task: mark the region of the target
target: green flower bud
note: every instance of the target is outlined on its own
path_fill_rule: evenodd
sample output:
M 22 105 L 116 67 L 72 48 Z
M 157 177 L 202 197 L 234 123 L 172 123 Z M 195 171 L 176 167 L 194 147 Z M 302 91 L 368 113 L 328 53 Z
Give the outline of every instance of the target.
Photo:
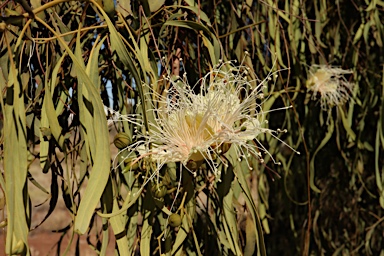
M 157 198 L 162 198 L 167 194 L 167 190 L 166 186 L 165 186 L 161 183 L 157 184 L 154 184 L 151 189 L 153 196 Z
M 0 25 L 0 32 L 4 32 L 6 30 L 7 26 L 7 25 L 5 22 L 1 22 Z
M 115 146 L 119 149 L 123 149 L 127 147 L 127 146 L 131 144 L 131 141 L 129 137 L 126 133 L 121 132 L 115 135 L 117 136 L 114 137 L 114 141 L 113 141 Z
M 0 222 L 0 228 L 3 228 L 7 226 L 8 224 L 7 219 L 6 219 Z
M 182 219 L 180 215 L 174 213 L 169 216 L 169 218 L 168 222 L 171 227 L 177 227 L 181 225 Z
M 5 207 L 5 196 L 0 189 L 0 210 L 4 209 Z
M 197 165 L 196 161 L 190 160 L 187 164 L 186 166 L 188 169 L 193 171 L 198 169 L 198 163 Z

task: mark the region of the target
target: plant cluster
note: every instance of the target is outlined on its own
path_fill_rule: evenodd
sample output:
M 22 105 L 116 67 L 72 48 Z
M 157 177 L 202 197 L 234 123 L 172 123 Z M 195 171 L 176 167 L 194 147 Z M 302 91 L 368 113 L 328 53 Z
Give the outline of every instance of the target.
M 73 1 L 61 0 L 5 1 L 0 4 L 0 64 L 1 110 L 0 233 L 5 241 L 4 252 L 8 255 L 32 255 L 34 248 L 28 241 L 29 235 L 40 230 L 57 213 L 56 209 L 64 208 L 67 216 L 54 231 L 70 238 L 68 244 L 61 238 L 55 248 L 57 254 L 81 253 L 81 247 L 71 248 L 85 235 L 89 246 L 98 254 L 107 255 L 111 242 L 118 255 L 326 255 L 382 255 L 384 192 L 382 150 L 384 146 L 383 120 L 384 116 L 383 39 L 383 1 L 251 1 L 131 1 L 95 0 Z M 40 219 L 37 212 L 45 212 Z

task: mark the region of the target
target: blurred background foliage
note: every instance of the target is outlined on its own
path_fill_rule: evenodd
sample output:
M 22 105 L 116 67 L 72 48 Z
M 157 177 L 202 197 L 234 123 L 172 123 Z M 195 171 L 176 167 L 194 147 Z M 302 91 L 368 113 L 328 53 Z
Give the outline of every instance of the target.
M 2 125 L 1 136 L 2 175 L 0 181 L 3 193 L 0 198 L 1 224 L 6 234 L 7 247 L 2 250 L 9 254 L 29 254 L 27 238 L 32 226 L 32 208 L 39 207 L 30 203 L 30 187 L 35 186 L 48 195 L 45 204 L 50 204 L 45 219 L 52 213 L 61 196 L 73 220 L 61 231 L 74 237 L 94 231 L 99 241 L 90 245 L 101 255 L 105 254 L 111 229 L 116 239 L 116 251 L 121 255 L 160 255 L 383 255 L 384 164 L 383 159 L 384 135 L 383 16 L 384 2 L 380 0 L 320 0 L 174 1 L 115 1 L 110 0 L 66 1 L 1 1 L 0 34 L 0 72 Z M 270 71 L 282 69 L 274 86 L 264 91 L 269 97 L 264 106 L 265 110 L 292 105 L 291 109 L 273 112 L 268 115 L 270 129 L 284 128 L 289 131 L 280 138 L 302 153 L 298 156 L 270 136 L 258 138 L 282 165 L 275 165 L 267 155 L 263 164 L 256 159 L 250 160 L 252 169 L 228 157 L 232 165 L 222 170 L 221 182 L 203 164 L 195 178 L 178 163 L 171 163 L 161 169 L 158 185 L 151 181 L 143 188 L 153 168 L 141 160 L 133 171 L 123 172 L 129 163 L 120 157 L 114 158 L 111 135 L 122 131 L 134 142 L 135 125 L 121 120 L 108 127 L 103 104 L 123 114 L 144 113 L 151 105 L 148 91 L 164 94 L 169 85 L 159 78 L 166 74 L 181 75 L 186 71 L 190 84 L 194 84 L 221 60 L 237 60 L 251 68 L 257 78 L 264 79 Z M 329 116 L 311 96 L 306 87 L 310 66 L 315 64 L 337 66 L 354 72 L 346 79 L 356 85 L 347 104 L 332 108 Z M 28 171 L 32 164 L 37 162 L 51 184 L 46 188 L 38 183 Z M 177 213 L 176 224 L 169 221 L 170 212 Z M 152 187 L 163 186 L 166 192 L 160 195 Z M 184 175 L 179 184 L 180 172 Z

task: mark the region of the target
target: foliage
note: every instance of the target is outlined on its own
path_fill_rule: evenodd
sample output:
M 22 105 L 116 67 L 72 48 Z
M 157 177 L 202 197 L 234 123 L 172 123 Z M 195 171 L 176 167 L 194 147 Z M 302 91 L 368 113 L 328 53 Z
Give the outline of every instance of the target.
M 192 255 L 325 255 L 383 255 L 384 166 L 383 161 L 384 133 L 383 1 L 329 1 L 325 0 L 303 1 L 235 1 L 125 1 L 99 0 L 77 1 L 31 1 L 32 9 L 25 0 L 2 2 L 0 58 L 1 109 L 2 113 L 1 150 L 2 164 L 0 210 L 4 212 L 0 225 L 6 233 L 5 253 L 29 255 L 28 236 L 32 224 L 31 186 L 45 192 L 49 209 L 43 221 L 50 217 L 61 196 L 73 220 L 60 232 L 69 234 L 73 239 L 80 235 L 97 233 L 97 243 L 89 242 L 96 252 L 105 256 L 111 229 L 116 240 L 116 252 L 121 255 L 141 254 Z M 179 82 L 178 77 L 185 74 L 192 86 L 217 66 L 221 61 L 237 60 L 250 69 L 249 76 L 252 81 L 261 81 L 278 70 L 276 79 L 264 89 L 263 112 L 268 113 L 265 129 L 276 130 L 283 127 L 289 132 L 277 135 L 283 144 L 268 132 L 257 135 L 257 139 L 269 153 L 264 155 L 263 160 L 250 156 L 240 162 L 233 147 L 219 156 L 218 172 L 213 173 L 207 161 L 187 163 L 172 162 L 159 166 L 138 156 L 141 152 L 121 149 L 116 157 L 112 134 L 125 133 L 118 143 L 137 143 L 137 135 L 151 130 L 151 125 L 157 117 L 151 109 L 158 107 L 173 84 Z M 315 66 L 340 66 L 343 82 L 356 85 L 343 88 L 343 104 L 329 105 L 325 112 L 321 92 L 314 94 L 308 84 Z M 31 175 L 30 168 L 38 161 L 42 173 L 50 177 L 50 187 L 44 187 Z M 287 145 L 301 152 L 299 157 Z

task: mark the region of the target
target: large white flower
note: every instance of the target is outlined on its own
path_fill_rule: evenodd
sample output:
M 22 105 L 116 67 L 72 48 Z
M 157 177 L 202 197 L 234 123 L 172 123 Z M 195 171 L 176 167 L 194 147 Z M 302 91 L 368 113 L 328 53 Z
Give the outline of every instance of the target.
M 165 164 L 171 162 L 180 162 L 186 166 L 188 162 L 205 160 L 215 173 L 218 162 L 224 145 L 234 147 L 239 157 L 252 155 L 262 160 L 262 152 L 270 154 L 257 139 L 260 133 L 269 133 L 276 137 L 275 131 L 262 127 L 268 122 L 262 109 L 263 97 L 262 91 L 271 79 L 272 73 L 264 81 L 249 80 L 248 68 L 244 66 L 235 66 L 233 62 L 226 62 L 219 65 L 206 75 L 193 88 L 189 85 L 185 76 L 174 81 L 170 78 L 166 78 L 171 82 L 171 87 L 168 91 L 167 96 L 157 95 L 150 95 L 151 101 L 156 98 L 153 109 L 154 120 L 149 123 L 149 131 L 137 130 L 137 142 L 128 147 L 128 150 L 133 151 L 141 148 L 137 161 L 146 157 L 157 162 L 158 170 Z

